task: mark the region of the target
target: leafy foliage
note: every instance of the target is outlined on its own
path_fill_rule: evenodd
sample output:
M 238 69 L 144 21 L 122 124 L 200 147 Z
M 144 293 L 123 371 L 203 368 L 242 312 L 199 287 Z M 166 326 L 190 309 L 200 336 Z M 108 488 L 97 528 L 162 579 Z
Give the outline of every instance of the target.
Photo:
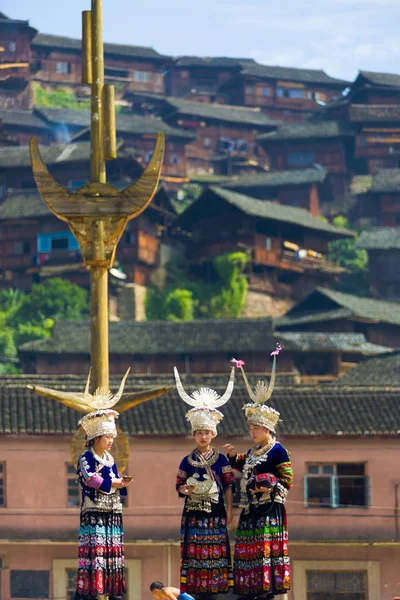
M 164 290 L 154 287 L 149 289 L 146 301 L 146 314 L 148 320 L 160 320 L 187 321 L 196 318 L 239 318 L 245 304 L 248 285 L 246 277 L 243 273 L 248 263 L 250 257 L 247 253 L 239 252 L 222 254 L 214 259 L 213 265 L 218 281 L 214 283 L 202 283 L 190 279 L 184 268 L 178 263 L 170 263 L 168 272 L 167 285 Z
M 333 288 L 343 292 L 361 296 L 365 296 L 369 294 L 368 278 L 368 254 L 366 250 L 354 248 L 357 240 L 358 236 L 354 237 L 335 241 L 329 244 L 329 259 L 348 270 L 341 276 L 339 281 L 333 284 Z M 334 219 L 334 224 L 339 227 L 344 227 L 349 229 L 349 222 L 344 216 L 339 216 Z
M 34 96 L 34 105 L 37 106 L 59 108 L 65 108 L 75 110 L 90 110 L 90 102 L 86 101 L 82 102 L 77 99 L 76 95 L 72 89 L 49 89 L 43 88 L 39 83 L 35 82 L 32 85 Z
M 47 281 L 43 284 L 34 284 L 31 293 L 25 294 L 20 290 L 8 289 L 0 290 L 0 361 L 0 374 L 20 372 L 17 363 L 17 347 L 26 342 L 38 339 L 50 337 L 55 319 L 68 320 L 75 320 L 84 317 L 88 314 L 88 305 L 87 292 L 78 286 L 60 278 L 55 278 Z

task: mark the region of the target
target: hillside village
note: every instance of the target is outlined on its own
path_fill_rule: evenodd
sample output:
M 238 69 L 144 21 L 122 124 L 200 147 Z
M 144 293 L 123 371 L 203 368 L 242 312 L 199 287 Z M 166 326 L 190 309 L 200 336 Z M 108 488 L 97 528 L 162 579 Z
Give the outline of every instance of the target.
M 341 573 L 345 599 L 390 600 L 400 595 L 399 481 L 392 464 L 398 459 L 400 332 L 400 74 L 360 71 L 354 81 L 339 80 L 320 70 L 263 65 L 249 58 L 165 56 L 153 48 L 105 43 L 105 78 L 116 86 L 117 159 L 107 162 L 107 181 L 122 189 L 138 178 L 150 160 L 158 132 L 166 134 L 166 150 L 160 185 L 149 209 L 128 224 L 118 246 L 114 268 L 110 270 L 110 370 L 114 387 L 129 366 L 128 392 L 165 385 L 169 394 L 139 407 L 121 419 L 121 427 L 134 439 L 135 453 L 128 472 L 145 478 L 144 458 L 150 450 L 158 454 L 153 477 L 167 486 L 173 481 L 178 458 L 189 444 L 183 408 L 173 388 L 172 369 L 177 365 L 187 388 L 204 384 L 223 390 L 231 357 L 243 358 L 252 379 L 271 371 L 269 355 L 278 341 L 285 347 L 278 361 L 275 402 L 282 415 L 281 437 L 293 453 L 296 482 L 288 508 L 294 552 L 294 599 L 318 597 L 304 594 L 308 573 Z M 35 186 L 28 148 L 29 138 L 36 136 L 49 171 L 60 184 L 74 192 L 89 182 L 90 118 L 88 89 L 81 83 L 81 40 L 41 33 L 28 22 L 0 13 L 0 293 L 12 289 L 28 295 L 34 286 L 60 277 L 87 290 L 90 282 L 77 241 L 66 224 L 51 214 Z M 83 391 L 90 364 L 89 320 L 56 320 L 49 333 L 19 344 L 13 359 L 17 370 L 0 375 L 0 598 L 73 598 L 74 528 L 78 512 L 78 493 L 68 448 L 77 424 L 73 410 L 36 397 L 28 384 Z M 144 598 L 155 564 L 166 581 L 178 570 L 179 550 L 176 533 L 180 506 L 170 489 L 156 512 L 158 493 L 153 488 L 145 499 L 135 490 L 126 505 L 128 571 L 136 575 L 129 600 Z M 236 383 L 237 396 L 227 409 L 219 445 L 232 440 L 240 447 L 248 444 L 241 406 L 247 398 L 242 380 Z M 40 465 L 56 447 L 52 478 L 62 471 L 68 482 L 49 499 L 40 492 L 44 482 Z M 16 489 L 32 453 L 39 457 L 32 469 L 34 505 Z M 12 574 L 29 570 L 30 589 L 13 589 Z M 32 540 L 44 550 L 36 557 Z M 14 531 L 17 518 L 24 534 Z

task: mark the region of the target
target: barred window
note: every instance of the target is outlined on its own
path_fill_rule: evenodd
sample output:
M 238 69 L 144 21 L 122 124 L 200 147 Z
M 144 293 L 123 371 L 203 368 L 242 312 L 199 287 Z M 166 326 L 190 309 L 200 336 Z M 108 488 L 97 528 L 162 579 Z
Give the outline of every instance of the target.
M 5 484 L 5 463 L 0 463 L 0 507 L 5 507 L 6 505 Z
M 74 600 L 76 589 L 76 582 L 77 570 L 75 569 L 67 569 L 66 572 L 66 600 Z
M 10 575 L 10 580 L 11 598 L 49 598 L 49 570 L 11 570 Z
M 67 464 L 67 507 L 78 507 L 80 504 L 80 492 L 78 478 L 75 467 L 71 464 Z
M 304 498 L 306 507 L 315 508 L 329 508 L 368 507 L 370 504 L 370 482 L 369 478 L 366 474 L 366 465 L 363 463 L 340 463 L 336 464 L 307 464 L 307 473 L 304 483 Z
M 307 571 L 307 600 L 368 600 L 367 579 L 367 571 Z

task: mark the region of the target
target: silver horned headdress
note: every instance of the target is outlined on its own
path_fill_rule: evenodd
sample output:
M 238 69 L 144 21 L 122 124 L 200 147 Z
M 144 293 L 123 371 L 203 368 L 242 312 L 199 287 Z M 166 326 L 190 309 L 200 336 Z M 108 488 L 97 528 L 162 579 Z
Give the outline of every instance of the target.
M 114 410 L 111 410 L 111 407 L 118 403 L 122 395 L 126 379 L 130 369 L 128 369 L 121 382 L 118 392 L 114 395 L 108 390 L 101 388 L 97 388 L 94 394 L 89 393 L 90 377 L 90 371 L 84 392 L 82 395 L 83 399 L 95 410 L 86 415 L 77 423 L 83 427 L 86 434 L 86 439 L 90 440 L 102 435 L 110 435 L 117 436 L 115 420 L 120 414 Z
M 253 402 L 242 406 L 249 424 L 260 425 L 275 433 L 275 428 L 279 420 L 280 413 L 271 407 L 265 405 L 272 395 L 274 389 L 276 372 L 276 358 L 284 347 L 278 342 L 276 348 L 271 354 L 273 357 L 273 363 L 270 382 L 258 381 L 254 390 L 250 387 L 247 377 L 243 368 L 244 361 L 240 360 L 232 359 L 236 366 L 241 369 L 244 381 L 250 398 Z
M 234 367 L 232 368 L 230 378 L 225 393 L 221 396 L 214 390 L 210 388 L 204 387 L 194 391 L 191 395 L 187 394 L 183 387 L 177 368 L 174 366 L 174 372 L 177 390 L 182 400 L 194 408 L 188 411 L 185 416 L 190 423 L 193 432 L 200 430 L 210 430 L 215 437 L 217 434 L 217 426 L 223 418 L 223 415 L 217 408 L 225 404 L 230 398 L 232 394 L 234 385 L 234 375 L 235 377 Z

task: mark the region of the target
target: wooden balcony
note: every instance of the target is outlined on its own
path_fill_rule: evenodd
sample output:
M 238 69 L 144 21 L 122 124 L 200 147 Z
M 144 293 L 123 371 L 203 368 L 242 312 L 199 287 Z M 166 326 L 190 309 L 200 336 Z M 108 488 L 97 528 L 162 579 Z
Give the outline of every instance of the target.
M 272 251 L 257 247 L 254 249 L 253 260 L 255 264 L 273 267 L 280 269 L 303 273 L 309 271 L 328 272 L 326 273 L 339 274 L 345 272 L 345 269 L 326 259 L 317 257 L 307 256 L 303 258 L 299 258 L 297 254 L 293 252 L 285 250 L 278 251 L 270 250 Z

